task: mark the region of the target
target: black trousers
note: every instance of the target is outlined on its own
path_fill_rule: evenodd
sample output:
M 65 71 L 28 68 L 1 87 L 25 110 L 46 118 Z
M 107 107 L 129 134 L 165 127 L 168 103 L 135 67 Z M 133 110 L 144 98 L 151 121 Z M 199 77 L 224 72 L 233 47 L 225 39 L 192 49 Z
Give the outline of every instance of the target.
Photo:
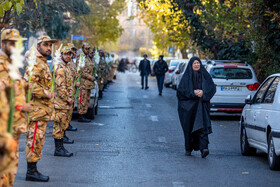
M 185 147 L 186 151 L 199 150 L 208 149 L 209 140 L 208 138 L 208 134 L 204 132 L 206 131 L 202 129 L 192 133 L 188 133 L 191 131 L 184 131 L 185 143 Z
M 144 87 L 144 78 L 145 80 L 145 88 L 149 87 L 148 86 L 148 75 L 143 75 L 145 76 L 141 76 L 141 84 L 143 89 Z

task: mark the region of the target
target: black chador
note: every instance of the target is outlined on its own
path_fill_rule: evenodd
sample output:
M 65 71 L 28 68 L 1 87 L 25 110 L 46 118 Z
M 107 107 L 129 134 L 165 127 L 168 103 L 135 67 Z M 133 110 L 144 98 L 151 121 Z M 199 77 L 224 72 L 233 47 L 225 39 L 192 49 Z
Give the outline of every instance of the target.
M 178 104 L 178 111 L 181 124 L 184 133 L 186 154 L 190 155 L 191 151 L 196 150 L 200 150 L 203 155 L 203 150 L 207 150 L 209 154 L 208 147 L 209 142 L 208 138 L 208 134 L 212 133 L 211 123 L 210 118 L 210 100 L 214 95 L 216 91 L 216 87 L 210 75 L 201 63 L 200 59 L 197 57 L 192 57 L 189 62 L 186 70 L 182 78 L 177 90 Z M 200 64 L 200 68 L 198 71 L 194 71 L 192 66 L 195 60 L 198 60 Z M 203 90 L 203 96 L 199 97 L 195 95 L 194 90 Z

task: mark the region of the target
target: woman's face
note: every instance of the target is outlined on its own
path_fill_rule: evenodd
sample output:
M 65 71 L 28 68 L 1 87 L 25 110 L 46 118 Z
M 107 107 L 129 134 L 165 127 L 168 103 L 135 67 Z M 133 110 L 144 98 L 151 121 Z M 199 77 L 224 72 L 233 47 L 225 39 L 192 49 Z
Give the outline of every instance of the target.
M 192 65 L 192 67 L 194 71 L 198 71 L 200 68 L 200 64 L 198 60 L 195 60 Z

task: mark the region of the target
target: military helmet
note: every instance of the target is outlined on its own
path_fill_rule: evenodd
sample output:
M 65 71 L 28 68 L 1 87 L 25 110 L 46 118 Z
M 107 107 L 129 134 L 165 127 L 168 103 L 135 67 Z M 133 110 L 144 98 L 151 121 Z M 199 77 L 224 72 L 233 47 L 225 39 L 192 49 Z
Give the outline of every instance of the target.
M 22 38 L 20 35 L 19 31 L 16 29 L 5 29 L 1 34 L 1 41 L 9 40 L 10 41 L 16 41 L 20 39 L 21 38 L 23 40 L 27 40 L 26 38 Z

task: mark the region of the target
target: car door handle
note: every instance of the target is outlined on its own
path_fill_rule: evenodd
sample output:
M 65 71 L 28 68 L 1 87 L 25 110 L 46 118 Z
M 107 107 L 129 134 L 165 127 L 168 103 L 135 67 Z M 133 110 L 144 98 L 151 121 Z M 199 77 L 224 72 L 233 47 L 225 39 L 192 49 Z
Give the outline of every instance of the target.
M 268 115 L 267 116 L 266 114 L 265 119 L 268 119 Z

